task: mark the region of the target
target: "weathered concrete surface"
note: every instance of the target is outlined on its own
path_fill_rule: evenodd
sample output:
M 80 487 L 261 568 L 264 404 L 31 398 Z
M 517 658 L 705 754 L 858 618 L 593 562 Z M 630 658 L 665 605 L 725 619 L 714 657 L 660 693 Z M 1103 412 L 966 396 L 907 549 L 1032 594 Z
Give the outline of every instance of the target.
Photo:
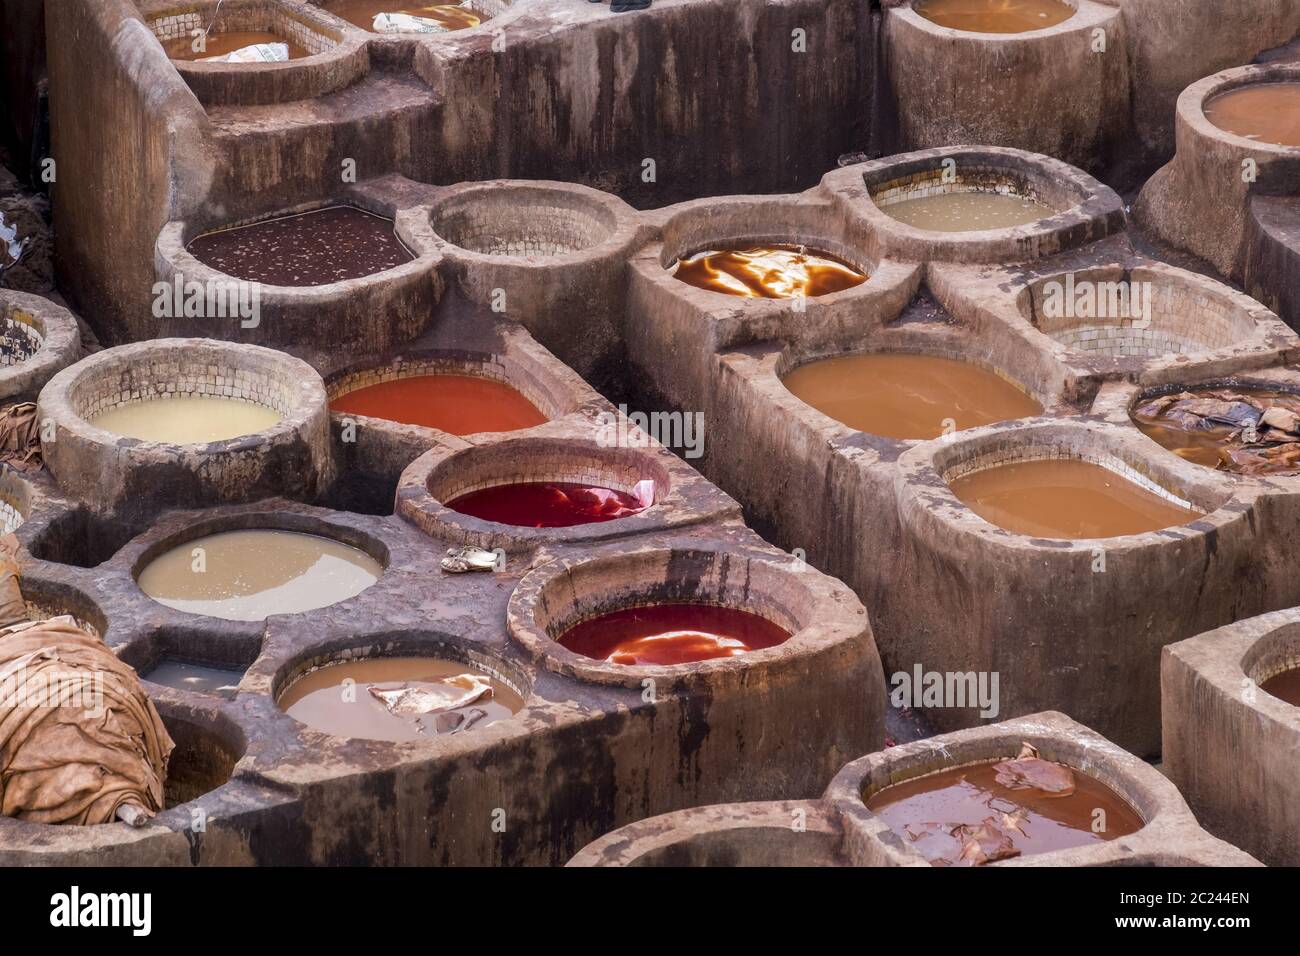
M 1300 330 L 1300 197 L 1258 196 L 1250 200 L 1246 229 L 1245 244 L 1247 251 L 1243 274 L 1243 284 L 1250 294 L 1276 312 L 1294 329 Z
M 25 179 L 30 177 L 34 149 L 41 147 L 41 98 L 44 92 L 46 68 L 45 39 L 45 0 L 4 0 L 0 5 L 0 141 L 9 147 L 19 175 Z

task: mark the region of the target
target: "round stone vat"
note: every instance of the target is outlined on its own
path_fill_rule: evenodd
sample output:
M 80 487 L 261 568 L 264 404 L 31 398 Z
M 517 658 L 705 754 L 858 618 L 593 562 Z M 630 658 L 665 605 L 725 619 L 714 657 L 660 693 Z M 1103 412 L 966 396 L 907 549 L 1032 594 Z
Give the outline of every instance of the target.
M 65 615 L 71 616 L 80 627 L 105 640 L 109 640 L 110 621 L 99 602 L 81 589 L 56 579 L 44 577 L 38 570 L 22 574 L 21 584 L 29 619 L 35 621 Z
M 52 375 L 78 359 L 82 353 L 79 330 L 75 319 L 70 312 L 41 297 L 9 290 L 0 290 L 0 399 L 9 402 L 32 401 Z
M 261 653 L 262 643 L 261 634 L 223 633 L 217 629 L 201 625 L 197 627 L 166 626 L 152 631 L 140 640 L 134 640 L 117 649 L 119 658 L 134 667 L 142 680 L 188 694 L 232 700 L 245 673 Z
M 879 630 L 882 654 L 892 672 L 911 673 L 913 669 L 973 675 L 1000 686 L 995 716 L 1016 716 L 1057 705 L 1138 754 L 1155 754 L 1159 747 L 1158 661 L 1161 647 L 1269 599 L 1251 501 L 1234 501 L 1234 484 L 1205 469 L 1158 453 L 1129 425 L 1038 421 L 989 426 L 914 447 L 899 458 L 897 484 L 901 550 L 878 584 L 889 597 Z M 961 706 L 925 709 L 924 717 L 941 730 L 968 727 L 990 718 L 989 708 L 968 700 Z M 1008 487 L 962 486 L 963 479 L 1002 478 L 1012 468 Z M 1037 533 L 1017 533 L 999 525 L 1037 529 Z M 964 621 L 960 639 L 952 629 L 956 620 Z
M 230 780 L 246 746 L 242 732 L 236 724 L 221 715 L 212 714 L 163 701 L 158 703 L 159 713 L 176 746 L 169 761 L 167 778 L 164 785 L 166 811 L 188 804 L 220 788 Z
M 104 350 L 60 372 L 40 393 L 40 415 L 54 426 L 41 436 L 44 460 L 62 490 L 101 512 L 145 517 L 169 506 L 197 506 L 274 496 L 309 498 L 328 483 L 331 472 L 328 413 L 323 381 L 309 365 L 288 355 L 263 348 L 201 339 L 161 339 Z M 143 435 L 154 435 L 174 440 L 148 440 L 106 430 L 95 422 Z M 240 433 L 260 422 L 272 422 L 250 433 Z M 228 436 L 209 442 L 202 439 L 213 433 Z M 175 441 L 193 435 L 198 441 Z
M 1119 7 L 1083 0 L 1034 3 L 1028 17 L 1014 20 L 999 1 L 960 4 L 978 14 L 971 19 L 943 17 L 948 0 L 921 0 L 917 2 L 887 3 L 882 22 L 885 65 L 897 105 L 899 150 L 977 143 L 1028 150 L 1053 156 L 1074 165 L 1095 170 L 1109 163 L 1128 128 L 1129 71 L 1125 24 Z M 1064 90 L 1078 92 L 1086 102 L 1067 104 Z M 971 28 L 957 28 L 946 23 L 970 23 Z M 1045 26 L 1010 32 L 1040 22 Z
M 1292 756 L 1300 745 L 1300 706 L 1267 690 L 1270 680 L 1300 669 L 1300 608 L 1254 617 L 1166 647 L 1162 662 L 1163 768 L 1208 830 L 1275 866 L 1300 865 L 1300 807 L 1294 797 L 1300 787 L 1300 770 Z
M 425 209 L 394 210 L 359 196 L 346 196 L 233 222 L 203 217 L 166 223 L 155 245 L 155 302 L 163 332 L 194 328 L 198 318 L 212 337 L 267 345 L 301 348 L 303 343 L 328 342 L 331 356 L 342 350 L 362 354 L 387 354 L 421 333 L 431 321 L 443 289 Z
M 959 146 L 917 151 L 836 170 L 825 177 L 822 182 L 877 233 L 887 254 L 911 260 L 947 260 L 973 263 L 1019 261 L 1049 255 L 1094 241 L 1124 229 L 1125 217 L 1121 199 L 1113 191 L 1079 169 L 1044 155 L 1015 149 Z
M 139 6 L 148 26 L 200 102 L 207 106 L 247 106 L 285 103 L 324 96 L 354 83 L 370 69 L 364 38 L 342 29 L 309 4 L 289 4 L 266 0 L 208 0 L 180 5 L 170 0 L 147 0 Z M 227 57 L 254 44 L 282 44 L 288 60 L 266 60 L 254 54 L 233 62 Z
M 1170 245 L 1193 253 L 1236 282 L 1242 280 L 1249 255 L 1248 204 L 1253 196 L 1293 196 L 1300 187 L 1300 147 L 1252 139 L 1219 127 L 1206 112 L 1227 97 L 1260 85 L 1300 83 L 1300 63 L 1278 63 L 1225 70 L 1191 84 L 1179 95 L 1175 116 L 1176 153 L 1171 160 L 1146 182 L 1133 208 L 1140 223 Z M 1280 106 L 1271 111 L 1281 118 Z
M 32 501 L 32 487 L 10 468 L 0 469 L 0 534 L 6 534 L 16 531 L 26 520 L 31 511 Z
M 132 572 L 140 589 L 155 601 L 179 611 L 234 621 L 260 621 L 272 615 L 301 614 L 351 599 L 373 585 L 384 572 L 389 559 L 388 549 L 378 538 L 307 515 L 258 511 L 194 522 L 183 531 L 152 542 L 133 560 Z
M 524 710 L 531 693 L 531 680 L 525 670 L 492 652 L 453 640 L 415 634 L 401 634 L 363 645 L 337 646 L 310 651 L 281 667 L 273 682 L 272 692 L 279 708 L 308 729 L 340 738 L 433 743 L 439 738 L 463 735 L 509 719 Z M 344 694 L 346 681 L 355 682 Z

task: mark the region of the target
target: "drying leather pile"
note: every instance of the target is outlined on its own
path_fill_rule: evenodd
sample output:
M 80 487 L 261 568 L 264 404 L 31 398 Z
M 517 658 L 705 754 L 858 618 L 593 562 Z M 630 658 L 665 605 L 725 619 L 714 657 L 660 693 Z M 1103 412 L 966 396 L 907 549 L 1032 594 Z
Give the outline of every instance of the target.
M 11 535 L 0 541 L 0 814 L 38 823 L 95 825 L 120 819 L 138 825 L 163 808 L 167 764 L 174 745 L 133 669 L 120 661 L 100 638 L 88 632 L 67 616 L 29 622 L 18 582 L 15 554 L 17 543 Z
M 19 403 L 0 408 L 0 461 L 22 470 L 32 470 L 41 468 L 43 464 L 41 454 L 37 405 L 33 403 Z
M 1165 395 L 1146 402 L 1135 410 L 1134 415 L 1141 422 L 1189 432 L 1211 433 L 1222 441 L 1223 447 L 1219 449 L 1220 467 L 1236 473 L 1251 475 L 1300 475 L 1300 396 L 1260 396 L 1228 388 Z

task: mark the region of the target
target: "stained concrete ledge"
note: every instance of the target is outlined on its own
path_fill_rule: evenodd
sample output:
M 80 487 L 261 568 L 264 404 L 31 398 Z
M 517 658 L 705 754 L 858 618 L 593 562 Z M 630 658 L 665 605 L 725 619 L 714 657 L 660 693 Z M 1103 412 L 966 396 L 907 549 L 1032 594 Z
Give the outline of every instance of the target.
M 82 356 L 80 330 L 74 316 L 65 309 L 48 300 L 35 295 L 0 289 L 0 337 L 4 351 L 0 359 L 0 400 L 7 402 L 32 401 L 53 375 Z
M 1294 757 L 1300 745 L 1300 709 L 1259 689 L 1259 684 L 1281 671 L 1300 665 L 1300 608 L 1251 618 L 1166 647 L 1162 657 L 1163 729 L 1164 770 L 1183 793 L 1208 830 L 1243 847 L 1272 866 L 1300 866 L 1300 770 Z
M 1247 257 L 1243 269 L 1243 284 L 1250 294 L 1267 305 L 1282 317 L 1292 329 L 1300 330 L 1300 197 L 1256 196 L 1250 200 L 1246 230 Z

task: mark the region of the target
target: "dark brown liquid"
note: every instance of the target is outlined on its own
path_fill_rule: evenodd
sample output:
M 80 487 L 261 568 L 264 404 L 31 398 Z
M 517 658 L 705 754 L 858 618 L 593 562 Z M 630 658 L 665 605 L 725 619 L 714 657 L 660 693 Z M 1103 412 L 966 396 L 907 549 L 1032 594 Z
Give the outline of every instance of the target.
M 310 56 L 307 50 L 298 44 L 267 31 L 235 31 L 220 33 L 213 31 L 204 36 L 204 48 L 201 52 L 194 49 L 197 38 L 191 35 L 161 41 L 168 56 L 173 60 L 200 61 L 229 54 L 245 47 L 261 44 L 281 43 L 287 46 L 290 60 Z
M 1300 668 L 1282 672 L 1266 680 L 1260 687 L 1263 691 L 1294 706 L 1300 707 Z
M 366 386 L 339 396 L 331 401 L 331 409 L 336 412 L 374 417 L 392 421 L 434 428 L 456 435 L 512 431 L 545 423 L 547 419 L 529 400 L 505 384 L 482 377 L 446 374 L 414 376 Z
M 1202 516 L 1196 512 L 1181 507 L 1095 463 L 1070 459 L 1043 459 L 1000 465 L 964 475 L 949 483 L 954 494 L 976 513 L 989 522 L 1014 533 L 1047 538 L 1083 539 L 1111 537 L 1146 532 L 1187 523 Z
M 1273 407 L 1285 412 L 1300 413 L 1300 395 L 1264 389 L 1226 388 L 1185 392 L 1143 400 L 1133 409 L 1131 417 L 1137 427 L 1148 437 L 1185 460 L 1204 466 L 1237 474 L 1300 475 L 1300 442 L 1285 440 L 1291 436 L 1261 422 L 1261 416 Z M 1254 441 L 1246 442 L 1250 429 L 1254 427 Z
M 434 20 L 448 30 L 456 30 L 476 26 L 489 18 L 485 15 L 456 5 L 440 4 L 403 3 L 399 0 L 332 0 L 324 5 L 328 11 L 353 24 L 367 30 L 372 30 L 375 17 L 382 13 L 402 14 Z
M 997 781 L 996 761 L 948 769 L 890 786 L 874 794 L 867 802 L 868 808 L 909 841 L 912 848 L 936 866 L 960 865 L 963 846 L 962 834 L 952 835 L 955 826 L 978 827 L 988 821 L 1009 840 L 1017 856 L 1029 856 L 1111 840 L 1136 832 L 1144 825 L 1137 813 L 1107 785 L 1073 769 L 1074 791 L 1064 796 L 1029 787 L 1013 789 Z
M 1039 415 L 1043 406 L 1004 379 L 975 365 L 947 358 L 899 353 L 871 353 L 827 359 L 801 366 L 782 379 L 785 386 L 802 401 L 851 428 L 886 437 L 905 439 L 930 439 L 945 433 L 949 422 L 958 430 L 1005 420 Z
M 481 728 L 513 715 L 523 708 L 523 700 L 514 690 L 472 665 L 442 659 L 410 657 L 406 658 L 376 658 L 332 664 L 306 673 L 281 693 L 277 703 L 286 714 L 319 731 L 347 738 L 398 741 L 426 740 L 439 735 Z M 423 715 L 395 713 L 369 691 L 371 687 L 394 690 L 404 687 L 439 691 L 444 689 L 443 679 L 469 673 L 486 679 L 491 686 L 491 695 L 452 709 Z
M 579 623 L 568 629 L 558 640 L 563 647 L 591 658 L 624 665 L 669 665 L 738 656 L 753 650 L 780 645 L 791 636 L 785 629 L 761 616 L 734 608 L 701 604 L 662 604 L 616 610 Z
M 783 299 L 799 296 L 814 297 L 841 291 L 864 283 L 868 277 L 843 261 L 824 253 L 797 246 L 766 246 L 731 250 L 702 252 L 680 260 L 673 274 L 677 279 L 698 288 L 737 296 Z
M 919 0 L 913 8 L 917 13 L 941 26 L 967 31 L 991 33 L 1018 33 L 1041 29 L 1061 23 L 1073 16 L 1076 10 L 1061 0 Z
M 325 209 L 204 234 L 189 242 L 188 249 L 197 259 L 212 268 L 236 278 L 282 286 L 316 286 L 371 275 L 410 262 L 414 258 L 393 233 L 393 221 L 350 206 L 333 206 Z
M 1211 123 L 1222 130 L 1266 144 L 1300 147 L 1300 82 L 1264 83 L 1238 88 L 1212 98 L 1206 105 L 1204 111 Z

